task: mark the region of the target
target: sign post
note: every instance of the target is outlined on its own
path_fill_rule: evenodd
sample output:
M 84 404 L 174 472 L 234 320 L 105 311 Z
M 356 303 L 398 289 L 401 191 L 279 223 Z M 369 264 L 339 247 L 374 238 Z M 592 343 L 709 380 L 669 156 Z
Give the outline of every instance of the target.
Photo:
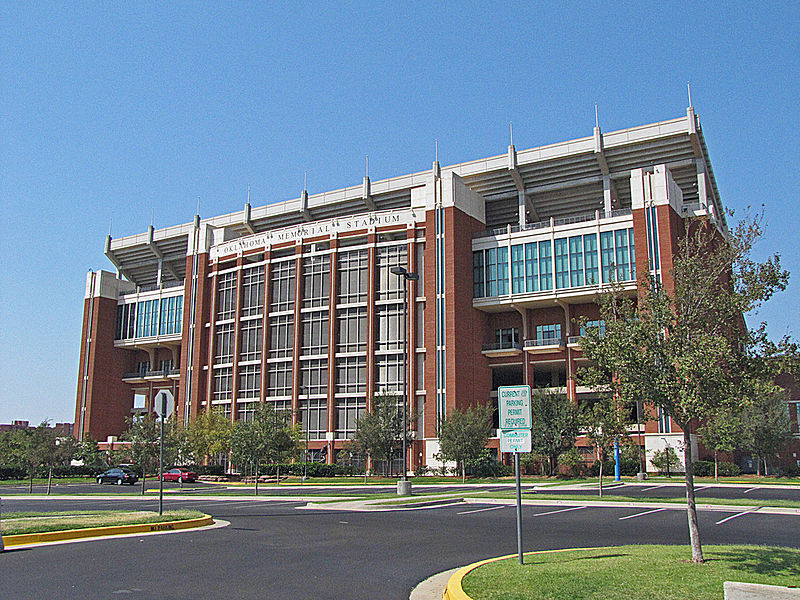
M 174 410 L 174 396 L 168 389 L 162 389 L 155 395 L 153 406 L 160 419 L 159 463 L 159 515 L 163 515 L 163 482 L 164 424 L 165 418 L 169 417 Z
M 531 452 L 531 432 L 532 424 L 530 402 L 531 391 L 529 386 L 500 386 L 498 390 L 499 418 L 501 433 L 500 440 L 502 452 L 514 452 L 516 490 L 516 516 L 518 561 L 521 566 L 523 563 L 522 536 L 521 488 L 520 465 L 520 452 Z

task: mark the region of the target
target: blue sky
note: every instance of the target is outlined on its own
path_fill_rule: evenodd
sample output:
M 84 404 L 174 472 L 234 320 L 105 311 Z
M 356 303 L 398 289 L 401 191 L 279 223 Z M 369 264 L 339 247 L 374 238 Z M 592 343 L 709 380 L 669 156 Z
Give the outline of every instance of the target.
M 687 107 L 686 82 L 691 80 L 693 103 L 700 116 L 723 202 L 738 211 L 765 203 L 768 228 L 758 254 L 778 251 L 794 276 L 790 288 L 753 318 L 768 320 L 771 335 L 799 334 L 798 192 L 800 188 L 800 8 L 795 3 L 375 3 L 48 3 L 0 3 L 0 195 L 2 222 L 0 280 L 0 424 L 15 419 L 73 421 L 85 276 L 88 269 L 113 269 L 102 252 L 109 226 L 114 237 L 143 232 L 152 220 L 157 228 L 190 221 L 200 200 L 200 215 L 209 216 L 242 209 L 249 185 L 254 206 L 298 197 L 306 170 L 310 194 L 360 183 L 367 154 L 373 180 L 430 168 L 438 138 L 440 162 L 449 164 L 506 152 L 509 122 L 514 121 L 514 142 L 519 149 L 591 135 L 597 102 L 602 129 L 608 131 L 683 116 Z

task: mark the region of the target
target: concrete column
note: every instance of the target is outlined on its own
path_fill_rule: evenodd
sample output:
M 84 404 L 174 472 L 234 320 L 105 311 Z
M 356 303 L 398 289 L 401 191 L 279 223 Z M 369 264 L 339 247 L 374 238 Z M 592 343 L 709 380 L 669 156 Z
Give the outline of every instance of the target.
M 240 324 L 242 297 L 242 288 L 243 276 L 242 267 L 244 263 L 241 255 L 237 260 L 237 265 L 239 269 L 236 273 L 236 290 L 235 299 L 236 303 L 233 333 L 233 358 L 232 371 L 231 394 L 231 414 L 233 421 L 238 420 L 237 413 L 237 400 L 239 389 L 239 373 L 240 341 Z
M 293 378 L 291 408 L 292 416 L 292 424 L 295 425 L 299 422 L 299 399 L 301 376 L 300 361 L 302 330 L 302 316 L 301 311 L 303 291 L 302 266 L 302 241 L 298 241 L 295 250 L 296 255 L 295 260 L 295 292 L 294 321 L 293 325 L 294 331 L 292 365 L 292 376 Z
M 700 204 L 704 207 L 708 207 L 707 179 L 706 174 L 706 165 L 704 159 L 697 159 L 695 160 L 697 176 L 697 183 L 698 197 Z
M 330 255 L 329 315 L 328 372 L 327 421 L 327 428 L 326 437 L 328 450 L 326 460 L 327 464 L 334 464 L 334 443 L 336 427 L 336 414 L 335 391 L 336 381 L 335 356 L 337 333 L 336 302 L 338 291 L 338 262 L 337 239 L 332 239 L 330 243 L 332 251 Z
M 610 176 L 604 175 L 602 179 L 603 181 L 603 186 L 604 208 L 605 213 L 610 213 L 613 209 L 613 199 L 611 183 Z

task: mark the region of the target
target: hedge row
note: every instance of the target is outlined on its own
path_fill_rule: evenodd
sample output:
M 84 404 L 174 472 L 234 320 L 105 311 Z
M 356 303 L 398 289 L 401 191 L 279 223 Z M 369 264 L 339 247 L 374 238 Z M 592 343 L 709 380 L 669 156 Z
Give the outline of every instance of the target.
M 94 467 L 88 466 L 62 465 L 53 468 L 53 478 L 79 477 L 93 477 L 105 471 L 108 467 L 104 466 Z M 0 480 L 24 479 L 30 476 L 27 467 L 17 466 L 0 466 Z M 34 473 L 34 477 L 43 478 L 48 476 L 48 469 L 45 467 L 37 467 Z
M 714 476 L 714 461 L 708 460 L 699 460 L 694 462 L 694 474 L 697 476 Z M 741 474 L 741 470 L 739 466 L 731 462 L 719 462 L 717 466 L 717 471 L 719 476 L 737 476 Z

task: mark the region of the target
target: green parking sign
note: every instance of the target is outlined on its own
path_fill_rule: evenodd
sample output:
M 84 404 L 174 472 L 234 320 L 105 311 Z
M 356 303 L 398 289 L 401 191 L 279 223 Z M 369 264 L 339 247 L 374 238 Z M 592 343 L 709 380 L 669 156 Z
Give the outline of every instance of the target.
M 502 386 L 498 388 L 499 422 L 501 430 L 507 430 L 530 429 L 532 425 L 530 399 L 531 395 L 530 386 L 522 385 L 524 386 Z

